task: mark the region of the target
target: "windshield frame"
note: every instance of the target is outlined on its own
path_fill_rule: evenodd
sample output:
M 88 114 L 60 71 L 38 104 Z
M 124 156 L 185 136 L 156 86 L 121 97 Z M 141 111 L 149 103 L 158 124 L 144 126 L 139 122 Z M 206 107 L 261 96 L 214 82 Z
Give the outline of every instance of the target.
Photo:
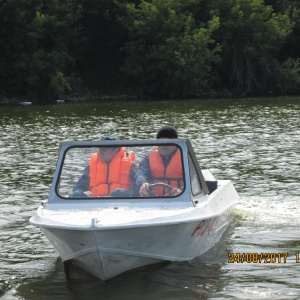
M 61 203 L 67 204 L 72 202 L 89 204 L 93 203 L 104 203 L 106 204 L 152 202 L 153 203 L 165 202 L 167 203 L 172 202 L 176 203 L 183 202 L 192 202 L 191 187 L 189 176 L 190 169 L 189 171 L 188 153 L 191 156 L 197 172 L 201 171 L 198 175 L 201 181 L 203 188 L 203 192 L 206 193 L 205 189 L 206 185 L 203 176 L 189 140 L 187 139 L 158 139 L 154 140 L 133 140 L 129 141 L 125 140 L 112 140 L 108 141 L 104 140 L 98 141 L 69 141 L 61 142 L 59 148 L 59 154 L 57 164 L 52 183 L 48 200 L 48 203 L 63 204 Z M 181 153 L 181 158 L 183 166 L 183 173 L 184 189 L 180 195 L 167 197 L 130 197 L 122 198 L 118 197 L 84 198 L 70 198 L 62 197 L 58 192 L 60 183 L 59 181 L 61 174 L 67 151 L 73 148 L 108 147 L 149 147 L 149 150 L 155 146 L 159 146 L 160 145 L 176 145 L 179 149 Z

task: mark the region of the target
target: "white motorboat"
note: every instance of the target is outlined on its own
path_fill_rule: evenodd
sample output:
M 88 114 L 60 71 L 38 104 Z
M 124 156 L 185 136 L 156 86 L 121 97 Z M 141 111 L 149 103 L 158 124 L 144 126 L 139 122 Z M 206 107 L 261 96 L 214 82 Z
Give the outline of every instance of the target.
M 30 101 L 21 101 L 17 104 L 24 106 L 27 106 L 32 105 L 32 102 Z
M 58 104 L 64 104 L 65 101 L 63 99 L 59 99 L 54 101 Z
M 119 140 L 91 142 L 61 142 L 57 165 L 48 200 L 42 203 L 30 220 L 31 224 L 38 226 L 54 247 L 65 264 L 71 263 L 102 280 L 106 280 L 124 272 L 143 266 L 163 262 L 185 261 L 190 260 L 204 253 L 214 246 L 219 240 L 229 224 L 232 211 L 238 199 L 238 194 L 230 180 L 216 180 L 208 170 L 201 170 L 189 139 L 161 139 L 142 141 L 123 141 Z M 163 145 L 173 145 L 180 152 L 183 178 L 179 194 L 172 196 L 168 193 L 163 196 L 157 196 L 152 192 L 151 196 L 143 197 L 137 193 L 122 197 L 118 196 L 88 197 L 84 198 L 73 195 L 73 189 L 85 168 L 89 163 L 90 156 L 103 147 L 126 147 L 126 153 L 135 153 L 137 168 L 143 156 Z

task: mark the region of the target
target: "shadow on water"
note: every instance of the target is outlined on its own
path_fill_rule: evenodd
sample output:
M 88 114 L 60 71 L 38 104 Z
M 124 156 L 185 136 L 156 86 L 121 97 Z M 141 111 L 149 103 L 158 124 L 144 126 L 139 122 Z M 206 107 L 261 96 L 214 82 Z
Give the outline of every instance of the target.
M 209 265 L 198 262 L 196 263 L 173 263 L 166 265 L 156 265 L 146 267 L 120 275 L 108 281 L 103 281 L 96 278 L 72 279 L 66 279 L 62 268 L 60 267 L 52 274 L 46 278 L 19 286 L 16 291 L 16 299 L 46 299 L 138 299 L 174 299 L 175 296 L 181 299 L 195 299 L 196 294 L 208 294 L 212 297 L 213 290 L 206 288 L 206 285 L 211 285 L 217 287 L 218 279 L 216 275 L 220 265 Z M 197 275 L 195 275 L 195 268 L 199 268 Z M 201 297 L 198 299 L 206 299 L 206 297 Z

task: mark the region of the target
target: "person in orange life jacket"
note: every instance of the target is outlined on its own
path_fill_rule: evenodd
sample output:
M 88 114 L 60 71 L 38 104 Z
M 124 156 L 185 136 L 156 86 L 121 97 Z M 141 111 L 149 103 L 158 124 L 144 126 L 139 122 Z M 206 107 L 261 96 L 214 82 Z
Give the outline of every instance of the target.
M 92 155 L 90 159 L 90 164 L 85 169 L 83 174 L 72 191 L 71 197 L 80 198 L 103 196 L 122 197 L 128 197 L 139 194 L 138 192 L 141 185 L 144 181 L 143 177 L 137 173 L 134 165 L 134 161 L 128 161 L 126 158 L 124 164 L 124 158 L 126 152 L 124 147 L 100 147 L 98 152 Z M 105 137 L 104 140 L 115 140 L 118 138 L 112 137 Z M 122 177 L 118 176 L 121 168 L 123 168 L 122 173 Z M 107 179 L 107 172 L 109 172 L 111 176 Z
M 177 146 L 167 145 L 162 145 L 157 147 L 157 150 L 153 151 L 142 159 L 139 165 L 139 171 L 144 177 L 146 182 L 143 183 L 141 187 L 139 192 L 141 196 L 149 196 L 148 190 L 150 183 L 161 182 L 171 185 L 174 189 L 169 194 L 173 196 L 180 194 L 182 185 L 183 185 L 182 168 L 180 152 L 178 150 Z M 179 138 L 176 129 L 171 126 L 166 125 L 162 127 L 158 132 L 156 138 L 159 139 L 166 139 Z M 155 190 L 156 195 L 159 196 L 167 195 L 168 191 L 160 187 Z

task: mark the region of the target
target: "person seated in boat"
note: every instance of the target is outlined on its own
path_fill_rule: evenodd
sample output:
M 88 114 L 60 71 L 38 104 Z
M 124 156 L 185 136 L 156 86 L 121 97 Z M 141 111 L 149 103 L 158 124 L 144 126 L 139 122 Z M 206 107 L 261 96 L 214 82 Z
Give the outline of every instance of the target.
M 155 183 L 162 183 L 167 184 L 173 187 L 173 189 L 169 190 L 162 186 L 158 186 L 154 188 L 154 194 L 157 196 L 165 196 L 169 195 L 174 196 L 178 195 L 182 192 L 183 182 L 182 164 L 180 151 L 176 145 L 161 145 L 152 149 L 151 153 L 145 156 L 141 161 L 139 165 L 139 172 L 145 177 L 145 182 L 142 184 L 139 192 L 141 196 L 149 196 L 149 185 Z M 179 138 L 176 129 L 171 126 L 167 125 L 161 128 L 157 133 L 156 139 L 170 139 Z
M 101 197 L 109 196 L 116 197 L 131 197 L 137 194 L 141 185 L 144 181 L 144 178 L 139 174 L 137 172 L 135 165 L 136 158 L 135 157 L 135 153 L 131 151 L 127 153 L 125 147 L 99 147 L 98 151 L 91 156 L 89 165 L 85 169 L 83 174 L 75 186 L 71 195 L 72 198 Z M 114 137 L 105 137 L 104 140 L 118 140 Z

